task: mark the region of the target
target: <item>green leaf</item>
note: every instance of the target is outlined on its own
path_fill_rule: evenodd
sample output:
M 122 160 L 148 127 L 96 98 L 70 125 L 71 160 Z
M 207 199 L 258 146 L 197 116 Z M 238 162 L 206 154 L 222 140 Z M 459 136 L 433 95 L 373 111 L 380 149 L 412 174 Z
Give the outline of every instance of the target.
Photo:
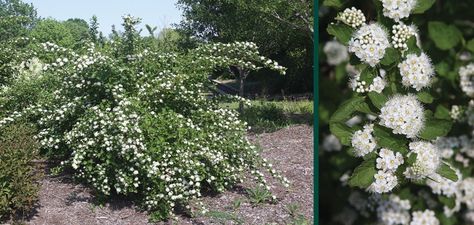
M 438 137 L 448 135 L 446 134 L 450 131 L 452 124 L 452 122 L 448 120 L 435 118 L 432 116 L 426 116 L 425 121 L 424 127 L 421 132 L 419 136 L 421 138 L 427 140 L 432 140 Z
M 411 166 L 412 165 L 416 162 L 417 154 L 418 153 L 411 152 L 411 153 L 407 159 L 407 163 Z
M 342 145 L 349 146 L 351 145 L 351 138 L 353 134 L 353 130 L 345 124 L 341 123 L 330 123 L 329 127 L 332 134 L 333 134 L 338 138 Z
M 416 5 L 412 12 L 412 14 L 419 14 L 423 13 L 427 10 L 431 8 L 432 6 L 436 1 L 437 0 L 418 0 Z
M 329 7 L 333 7 L 338 9 L 342 7 L 344 5 L 344 1 L 342 0 L 324 0 L 323 5 Z
M 385 54 L 380 63 L 383 65 L 387 66 L 392 64 L 398 61 L 400 57 L 400 56 L 399 52 L 395 49 L 391 47 L 385 50 Z
M 442 50 L 448 50 L 454 47 L 461 41 L 462 35 L 462 34 L 456 26 L 452 25 L 448 25 L 442 22 L 437 21 L 433 21 L 428 23 L 428 30 L 429 36 L 434 42 L 437 47 Z
M 399 152 L 404 154 L 408 152 L 407 143 L 408 145 L 408 140 L 404 137 L 400 135 L 396 135 L 392 133 L 390 129 L 377 125 L 375 125 L 374 128 L 374 133 L 373 131 L 378 146 L 380 147 L 387 148 L 391 150 Z
M 417 40 L 415 36 L 412 36 L 408 39 L 407 43 L 408 51 L 408 53 L 414 53 L 419 54 L 421 51 L 418 46 L 417 44 Z
M 443 177 L 444 177 L 451 180 L 455 182 L 458 181 L 458 178 L 455 171 L 447 164 L 443 162 L 441 166 L 438 168 L 437 173 Z
M 370 186 L 372 183 L 374 179 L 374 175 L 376 174 L 375 161 L 376 157 L 372 157 L 372 158 L 367 159 L 360 164 L 354 171 L 351 176 L 348 183 L 351 187 L 358 187 L 364 189 Z
M 374 92 L 370 92 L 369 91 L 368 96 L 372 103 L 376 108 L 381 109 L 385 103 L 388 99 L 386 96 L 380 93 Z
M 420 91 L 422 92 L 418 92 L 417 95 L 418 100 L 424 103 L 432 103 L 434 99 L 434 98 L 431 94 L 426 91 Z
M 363 69 L 360 74 L 360 80 L 363 81 L 367 82 L 369 85 L 376 76 L 374 69 L 371 67 L 367 67 Z
M 346 44 L 351 38 L 352 32 L 353 34 L 354 29 L 349 26 L 345 24 L 340 23 L 338 24 L 330 24 L 327 29 L 327 32 L 335 37 L 342 43 Z
M 474 52 L 474 39 L 472 39 L 468 41 L 466 45 L 466 47 L 469 51 Z
M 364 98 L 356 96 L 349 99 L 342 103 L 339 107 L 333 114 L 330 119 L 330 122 L 344 122 L 352 117 L 353 114 L 358 111 L 363 112 L 367 111 L 368 109 L 370 112 L 370 109 Z
M 361 62 L 359 58 L 354 54 L 350 54 L 349 58 L 349 62 L 350 64 L 355 66 L 356 65 L 362 64 L 361 63 Z
M 450 114 L 450 110 L 445 107 L 442 105 L 438 105 L 435 112 L 434 117 L 438 119 L 443 119 L 450 120 L 451 118 Z
M 444 61 L 443 61 L 439 63 L 435 66 L 435 68 L 436 72 L 441 76 L 445 77 L 447 76 L 450 69 L 449 64 Z
M 439 194 L 438 199 L 439 201 L 446 206 L 452 209 L 453 208 L 455 207 L 455 198 L 453 197 L 448 197 L 440 195 Z

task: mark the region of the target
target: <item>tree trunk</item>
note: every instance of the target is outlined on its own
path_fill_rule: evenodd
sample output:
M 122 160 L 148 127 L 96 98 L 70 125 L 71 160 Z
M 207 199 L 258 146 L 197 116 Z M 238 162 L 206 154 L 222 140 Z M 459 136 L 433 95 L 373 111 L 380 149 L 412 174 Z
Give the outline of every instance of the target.
M 238 70 L 239 72 L 239 96 L 243 98 L 244 94 L 244 80 L 246 76 L 244 71 L 243 70 L 239 68 Z M 243 113 L 244 106 L 244 102 L 241 100 L 239 103 L 239 112 L 242 113 Z

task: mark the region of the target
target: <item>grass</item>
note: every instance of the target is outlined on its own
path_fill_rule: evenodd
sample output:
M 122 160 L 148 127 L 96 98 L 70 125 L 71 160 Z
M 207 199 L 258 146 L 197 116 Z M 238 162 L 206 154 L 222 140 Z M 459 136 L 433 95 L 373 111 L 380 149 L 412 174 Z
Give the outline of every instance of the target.
M 251 128 L 251 131 L 255 133 L 272 132 L 287 126 L 295 124 L 304 124 L 313 125 L 313 102 L 308 100 L 298 101 L 275 101 L 253 100 L 251 102 L 251 106 L 246 106 L 243 113 L 240 116 L 242 120 L 246 121 Z M 222 107 L 233 109 L 238 109 L 238 102 L 233 102 L 229 103 L 221 103 Z
M 242 224 L 244 223 L 243 219 L 238 216 L 235 214 L 230 212 L 220 211 L 208 211 L 210 212 L 206 213 L 206 216 L 215 220 L 221 224 L 228 224 L 229 221 L 231 221 L 237 224 Z

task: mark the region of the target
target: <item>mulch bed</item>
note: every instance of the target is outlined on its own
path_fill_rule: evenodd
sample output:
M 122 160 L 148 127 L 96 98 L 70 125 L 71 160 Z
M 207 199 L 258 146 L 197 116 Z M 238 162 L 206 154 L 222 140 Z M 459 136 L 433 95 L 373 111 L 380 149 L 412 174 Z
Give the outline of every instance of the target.
M 293 224 L 297 218 L 303 218 L 311 224 L 313 219 L 313 140 L 312 127 L 304 125 L 299 125 L 281 129 L 273 133 L 249 134 L 249 140 L 260 145 L 262 149 L 262 155 L 289 179 L 291 183 L 290 188 L 285 188 L 272 178 L 267 179 L 271 185 L 273 193 L 277 196 L 277 203 L 252 204 L 244 189 L 254 186 L 250 183 L 244 183 L 233 189 L 217 195 L 202 197 L 203 204 L 212 212 L 207 216 L 198 216 L 191 218 L 185 215 L 178 215 L 176 220 L 171 220 L 157 224 Z M 97 201 L 89 189 L 80 184 L 75 183 L 68 175 L 53 177 L 47 175 L 42 179 L 38 205 L 26 223 L 34 225 L 138 225 L 149 224 L 147 214 L 138 210 L 129 200 L 112 199 L 102 207 L 97 205 Z

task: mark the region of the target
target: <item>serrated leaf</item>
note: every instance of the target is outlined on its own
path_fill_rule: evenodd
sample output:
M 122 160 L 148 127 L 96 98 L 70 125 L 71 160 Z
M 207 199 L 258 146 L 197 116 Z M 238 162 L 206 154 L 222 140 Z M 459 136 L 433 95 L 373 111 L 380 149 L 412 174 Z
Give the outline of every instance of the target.
M 429 93 L 425 91 L 420 91 L 422 92 L 418 92 L 417 95 L 418 100 L 424 103 L 432 103 L 434 99 L 434 97 Z
M 327 32 L 335 37 L 342 43 L 346 44 L 351 38 L 352 32 L 353 34 L 354 29 L 349 26 L 345 24 L 340 23 L 338 24 L 330 24 L 327 28 Z
M 330 122 L 341 122 L 350 119 L 354 113 L 358 111 L 363 112 L 367 111 L 368 109 L 370 112 L 370 109 L 364 98 L 362 97 L 355 96 L 348 100 L 347 100 L 340 105 L 338 109 L 334 112 L 330 119 Z
M 377 145 L 380 147 L 387 148 L 391 150 L 399 152 L 404 154 L 408 152 L 408 150 L 407 146 L 408 140 L 404 137 L 400 135 L 396 135 L 392 133 L 390 129 L 377 125 L 374 126 L 374 131 L 373 133 L 375 137 Z
M 448 197 L 440 195 L 439 194 L 438 199 L 439 201 L 446 206 L 452 209 L 453 208 L 454 208 L 456 203 L 455 202 L 455 198 L 453 197 Z
M 470 51 L 474 53 L 474 39 L 472 39 L 468 41 L 466 45 L 466 48 Z
M 353 134 L 353 130 L 349 127 L 346 125 L 342 123 L 330 123 L 330 126 L 329 126 L 331 133 L 337 137 L 339 139 L 340 143 L 346 146 L 350 146 L 351 144 L 351 138 Z
M 407 161 L 407 162 L 409 165 L 413 165 L 416 161 L 417 155 L 418 154 L 413 152 L 408 156 Z
M 437 138 L 438 137 L 448 135 L 446 134 L 450 131 L 452 124 L 452 122 L 448 120 L 435 118 L 432 116 L 426 116 L 425 121 L 424 127 L 421 132 L 419 136 L 421 138 L 427 140 L 432 140 Z
M 428 24 L 428 32 L 429 36 L 434 42 L 436 46 L 437 47 L 442 50 L 448 50 L 454 47 L 461 41 L 462 35 L 462 34 L 456 26 L 452 25 L 448 25 L 442 22 L 436 21 L 430 21 Z
M 438 105 L 436 108 L 434 116 L 435 118 L 442 119 L 450 120 L 451 118 L 449 109 L 448 109 L 442 105 Z
M 417 40 L 415 36 L 412 36 L 408 39 L 407 44 L 408 49 L 407 53 L 414 53 L 419 54 L 421 51 L 418 46 L 417 44 Z
M 437 1 L 435 0 L 418 0 L 416 5 L 412 12 L 412 14 L 419 14 L 423 13 L 432 7 L 432 5 Z
M 443 177 L 446 178 L 455 182 L 458 181 L 458 178 L 455 171 L 447 164 L 443 162 L 439 168 L 438 167 L 437 173 Z
M 385 52 L 384 56 L 380 62 L 383 65 L 387 66 L 392 64 L 398 61 L 400 57 L 400 56 L 399 52 L 395 49 L 391 47 L 385 50 Z
M 374 179 L 374 175 L 376 174 L 375 161 L 375 157 L 373 157 L 363 161 L 354 171 L 351 176 L 348 183 L 351 187 L 358 187 L 364 189 L 370 186 L 372 183 Z
M 384 94 L 375 92 L 370 92 L 369 91 L 368 96 L 372 103 L 376 108 L 381 109 L 385 103 L 388 99 Z

